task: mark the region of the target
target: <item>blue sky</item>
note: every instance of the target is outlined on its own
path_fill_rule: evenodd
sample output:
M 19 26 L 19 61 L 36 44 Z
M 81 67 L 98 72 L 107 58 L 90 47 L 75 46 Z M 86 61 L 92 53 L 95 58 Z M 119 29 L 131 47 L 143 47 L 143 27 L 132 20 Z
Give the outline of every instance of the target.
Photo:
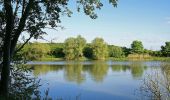
M 56 38 L 55 42 L 63 42 L 66 38 L 70 37 L 74 37 L 78 35 L 81 35 L 86 38 L 87 42 L 91 42 L 95 37 L 103 37 L 108 44 L 113 44 L 119 46 L 124 46 L 129 47 L 133 40 L 141 40 L 143 43 L 145 48 L 149 49 L 156 50 L 160 49 L 161 44 L 163 46 L 165 41 L 170 41 L 170 0 L 119 0 L 117 8 L 113 8 L 111 4 L 108 3 L 109 0 L 102 0 L 104 5 L 102 9 L 96 11 L 98 15 L 98 18 L 94 20 L 90 18 L 83 13 L 79 13 L 75 11 L 76 7 L 75 3 L 71 2 L 68 6 L 72 9 L 73 13 L 72 17 L 70 18 L 63 16 L 61 25 L 65 27 L 65 29 L 56 31 L 52 30 L 46 30 L 48 33 L 48 35 L 44 37 L 48 40 L 55 38 Z

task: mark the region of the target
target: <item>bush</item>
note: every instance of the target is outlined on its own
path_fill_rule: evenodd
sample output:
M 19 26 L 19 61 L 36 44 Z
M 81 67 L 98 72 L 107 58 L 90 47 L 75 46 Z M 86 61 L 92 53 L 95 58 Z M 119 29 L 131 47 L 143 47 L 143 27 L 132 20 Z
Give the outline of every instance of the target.
M 104 41 L 102 38 L 95 38 L 92 42 L 91 46 L 92 44 L 92 52 L 93 50 L 92 58 L 96 60 L 102 60 L 106 58 L 107 56 L 108 58 L 108 46 Z
M 125 56 L 123 51 L 121 47 L 116 46 L 112 45 L 110 45 L 109 48 L 109 57 L 111 57 L 120 58 Z
M 23 57 L 27 60 L 39 60 L 44 57 L 48 55 L 47 54 L 50 52 L 50 48 L 47 44 L 39 43 L 31 43 L 33 44 L 28 44 L 22 49 L 20 53 L 22 54 L 22 58 Z

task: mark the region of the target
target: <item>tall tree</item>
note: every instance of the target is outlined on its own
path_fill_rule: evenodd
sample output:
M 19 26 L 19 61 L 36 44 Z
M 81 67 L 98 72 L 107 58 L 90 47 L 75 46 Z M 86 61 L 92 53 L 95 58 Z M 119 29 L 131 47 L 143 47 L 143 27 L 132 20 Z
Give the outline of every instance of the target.
M 105 59 L 108 55 L 108 49 L 107 45 L 103 39 L 101 38 L 96 38 L 92 41 L 92 45 L 91 43 L 92 47 L 93 55 L 92 53 L 93 59 L 97 60 L 101 59 Z
M 3 64 L 1 76 L 1 93 L 8 98 L 9 73 L 10 75 L 10 63 L 12 59 L 14 53 L 19 50 L 15 49 L 17 42 L 22 32 L 23 34 L 28 33 L 30 37 L 25 41 L 24 46 L 33 36 L 35 39 L 42 38 L 42 34 L 46 34 L 46 32 L 42 29 L 47 28 L 51 28 L 55 29 L 55 28 L 59 27 L 60 19 L 60 15 L 61 15 L 65 14 L 69 16 L 73 13 L 69 10 L 68 6 L 68 2 L 72 0 L 0 0 L 0 37 L 3 43 L 0 47 L 2 51 L 3 56 L 0 57 L 3 58 Z M 97 16 L 95 13 L 95 9 L 100 9 L 103 5 L 100 0 L 75 0 L 78 5 L 78 11 L 80 11 L 80 9 L 83 9 L 84 13 L 89 16 L 93 19 L 97 18 Z M 115 6 L 117 5 L 117 0 L 109 0 L 109 2 Z M 22 45 L 21 48 L 23 47 Z
M 75 47 L 74 52 L 75 50 L 74 55 L 75 53 L 75 59 L 79 59 L 78 60 L 83 57 L 83 50 L 86 44 L 86 42 L 85 38 L 81 37 L 83 36 L 78 35 L 76 39 L 75 37 Z
M 132 42 L 131 47 L 132 51 L 130 52 L 135 53 L 140 53 L 138 54 L 143 53 L 144 49 L 142 42 L 140 41 L 135 40 L 135 41 Z
M 67 60 L 71 60 L 75 58 L 74 50 L 75 46 L 75 38 L 71 38 L 73 37 L 66 39 L 64 43 L 64 46 L 63 51 L 65 55 L 65 59 Z
M 120 58 L 125 56 L 125 55 L 122 48 L 117 46 L 111 45 L 107 46 L 109 47 L 109 56 L 111 57 Z
M 82 37 L 79 35 L 75 38 L 69 38 L 65 40 L 64 47 L 65 58 L 68 60 L 70 60 L 74 59 L 78 60 L 83 57 L 83 50 L 86 44 L 86 40 Z
M 163 56 L 170 57 L 170 42 L 165 42 L 165 46 L 161 46 L 161 53 L 162 51 Z

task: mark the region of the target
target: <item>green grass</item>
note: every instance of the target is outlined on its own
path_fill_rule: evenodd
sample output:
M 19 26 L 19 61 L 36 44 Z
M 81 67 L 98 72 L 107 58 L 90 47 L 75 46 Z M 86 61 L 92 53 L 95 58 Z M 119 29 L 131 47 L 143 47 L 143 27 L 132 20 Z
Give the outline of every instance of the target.
M 64 60 L 64 58 L 60 58 L 48 57 L 44 58 L 46 57 L 42 58 L 41 58 L 37 60 L 34 61 L 59 61 Z
M 128 61 L 129 59 L 127 57 L 119 58 L 109 57 L 108 60 L 119 61 Z
M 170 57 L 152 57 L 151 60 L 158 61 L 170 61 Z
M 146 58 L 142 59 L 133 58 L 135 59 L 126 57 L 122 58 L 116 58 L 110 57 L 112 58 L 108 58 L 111 60 L 116 61 L 170 61 L 170 57 L 153 57 L 147 58 L 145 59 Z
M 153 57 L 140 59 L 136 58 L 130 58 L 126 57 L 118 58 L 110 57 L 105 60 L 119 61 L 170 61 L 170 57 Z M 57 61 L 66 60 L 63 58 L 56 58 L 52 56 L 49 56 L 41 58 L 37 60 L 34 61 Z M 89 60 L 93 61 L 93 59 L 89 59 L 84 57 L 78 60 L 79 61 L 85 61 Z

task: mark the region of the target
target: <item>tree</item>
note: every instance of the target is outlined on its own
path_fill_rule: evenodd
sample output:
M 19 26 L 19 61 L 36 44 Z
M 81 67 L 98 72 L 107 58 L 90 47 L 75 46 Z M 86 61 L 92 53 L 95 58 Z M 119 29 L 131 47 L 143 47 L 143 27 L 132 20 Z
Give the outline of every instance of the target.
M 74 59 L 75 55 L 74 56 L 74 51 L 75 45 L 74 47 L 75 43 L 74 41 L 76 40 L 73 38 L 69 38 L 65 40 L 64 45 L 63 51 L 65 55 L 65 59 L 69 60 Z
M 162 51 L 163 56 L 170 57 L 170 42 L 165 42 L 165 46 L 161 46 L 161 53 Z
M 65 58 L 68 60 L 76 59 L 79 60 L 82 56 L 83 58 L 83 50 L 86 44 L 86 40 L 82 37 L 80 35 L 78 36 L 76 37 L 78 38 L 69 38 L 65 40 L 64 44 L 64 48 Z
M 131 51 L 132 53 L 136 53 L 140 54 L 143 53 L 144 49 L 142 42 L 140 41 L 135 40 L 135 41 L 132 42 L 131 47 L 132 50 Z
M 86 57 L 92 59 L 92 56 L 93 52 L 91 44 L 86 44 L 85 48 L 84 46 L 83 55 Z
M 123 57 L 124 57 L 124 53 L 122 48 L 117 46 L 111 45 L 109 47 L 109 56 L 112 57 L 118 58 Z
M 76 39 L 75 37 L 75 50 L 74 48 L 75 59 L 81 59 L 79 58 L 83 57 L 83 50 L 86 44 L 86 42 L 85 38 L 84 38 L 79 35 L 78 35 Z
M 92 41 L 92 45 L 91 43 L 92 47 L 93 55 L 92 53 L 93 59 L 97 60 L 101 59 L 105 59 L 108 55 L 108 49 L 107 45 L 102 38 L 96 38 Z
M 42 35 L 47 33 L 42 29 L 47 28 L 54 28 L 52 29 L 59 27 L 58 23 L 60 23 L 60 15 L 63 14 L 70 16 L 73 13 L 68 9 L 68 5 L 69 0 L 0 0 L 0 36 L 3 43 L 0 48 L 3 48 L 1 49 L 0 49 L 3 55 L 3 56 L 0 57 L 3 59 L 2 67 L 1 80 L 1 93 L 6 97 L 8 97 L 8 93 L 10 69 L 10 63 L 14 54 L 17 50 L 15 49 L 19 36 L 20 38 L 21 33 L 28 33 L 30 37 L 25 41 L 24 46 L 33 36 L 36 40 L 38 38 L 42 38 Z M 83 8 L 85 14 L 89 16 L 94 19 L 98 17 L 97 16 L 94 12 L 96 9 L 100 9 L 103 5 L 100 0 L 76 0 L 76 3 L 78 3 L 78 11 L 80 11 L 80 8 Z M 117 0 L 109 0 L 109 2 L 115 6 L 117 5 Z
M 65 55 L 64 54 L 63 49 L 64 43 L 47 43 L 48 46 L 50 46 L 50 51 L 49 56 L 59 58 L 64 58 Z
M 126 47 L 122 47 L 123 52 L 126 57 L 130 54 L 131 50 L 131 49 Z
M 21 57 L 22 56 L 27 60 L 39 60 L 47 55 L 50 51 L 50 47 L 46 44 L 38 43 L 39 42 L 35 43 L 34 43 L 26 45 L 21 51 L 21 55 L 22 53 Z

